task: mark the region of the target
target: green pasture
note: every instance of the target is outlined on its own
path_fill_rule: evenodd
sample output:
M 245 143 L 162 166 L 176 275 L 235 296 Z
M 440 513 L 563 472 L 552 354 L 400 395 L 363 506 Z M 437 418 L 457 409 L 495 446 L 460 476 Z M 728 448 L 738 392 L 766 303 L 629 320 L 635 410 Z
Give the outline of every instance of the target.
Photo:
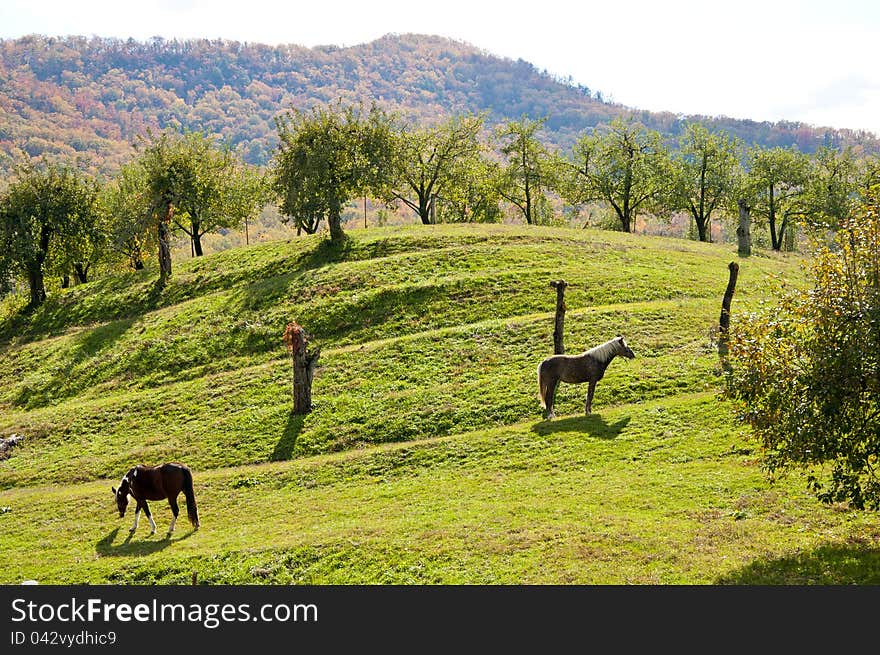
M 203 583 L 554 583 L 569 584 L 878 583 L 877 517 L 819 503 L 806 492 L 802 474 L 770 481 L 760 467 L 760 452 L 719 392 L 720 379 L 714 332 L 735 246 L 578 229 L 464 225 L 357 230 L 341 245 L 311 236 L 240 248 L 176 264 L 170 284 L 160 288 L 152 271 L 108 277 L 52 295 L 43 308 L 25 315 L 12 300 L 0 308 L 0 435 L 25 434 L 25 441 L 0 463 L 0 545 L 7 556 L 0 561 L 0 582 L 187 583 L 194 572 Z M 131 465 L 174 460 L 193 468 L 203 528 L 193 534 L 182 518 L 171 541 L 162 538 L 171 513 L 164 502 L 152 504 L 161 532 L 148 539 L 146 528 L 127 540 L 131 516 L 119 521 L 109 489 Z M 566 279 L 566 352 L 579 352 L 622 333 L 638 357 L 613 362 L 597 388 L 593 416 L 583 417 L 584 387 L 563 384 L 557 397 L 557 420 L 541 420 L 535 368 L 551 352 L 555 293 L 549 282 Z M 799 256 L 760 253 L 741 261 L 732 319 L 771 300 L 783 284 L 804 284 Z M 322 349 L 313 389 L 314 411 L 304 417 L 291 414 L 291 362 L 281 340 L 287 321 L 301 323 Z

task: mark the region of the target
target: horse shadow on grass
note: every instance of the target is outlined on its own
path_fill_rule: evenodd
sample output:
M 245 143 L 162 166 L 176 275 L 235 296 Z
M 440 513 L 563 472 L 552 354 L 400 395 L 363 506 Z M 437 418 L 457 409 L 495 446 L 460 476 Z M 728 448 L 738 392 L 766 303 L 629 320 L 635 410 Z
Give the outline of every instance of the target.
M 613 423 L 608 423 L 600 414 L 591 414 L 589 415 L 576 416 L 560 419 L 544 420 L 531 426 L 532 431 L 541 436 L 562 432 L 579 432 L 598 439 L 613 440 L 625 429 L 631 419 L 627 416 Z
M 285 461 L 291 459 L 298 438 L 302 430 L 305 418 L 305 415 L 299 414 L 295 414 L 293 410 L 290 410 L 287 423 L 281 437 L 277 443 L 270 457 L 270 461 Z
M 113 545 L 120 530 L 118 526 L 96 543 L 95 549 L 99 556 L 103 557 L 135 555 L 139 556 L 148 555 L 163 550 L 172 544 L 185 540 L 195 533 L 195 530 L 191 530 L 179 537 L 170 538 L 154 535 L 150 538 L 142 539 L 134 539 L 132 534 L 128 533 L 124 541 L 119 544 Z
M 794 554 L 773 559 L 762 559 L 756 560 L 741 568 L 718 578 L 714 583 L 721 585 L 868 585 L 880 585 L 880 548 L 863 545 L 825 545 L 808 552 Z

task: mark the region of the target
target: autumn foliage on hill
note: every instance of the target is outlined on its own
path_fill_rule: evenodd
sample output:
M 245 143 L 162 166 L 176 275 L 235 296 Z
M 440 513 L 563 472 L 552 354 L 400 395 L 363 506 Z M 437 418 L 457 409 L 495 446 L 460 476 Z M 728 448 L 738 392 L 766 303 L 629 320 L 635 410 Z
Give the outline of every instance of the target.
M 376 101 L 387 110 L 399 112 L 416 122 L 434 122 L 439 117 L 487 111 L 487 126 L 527 116 L 535 120 L 545 118 L 548 137 L 561 147 L 569 147 L 583 130 L 628 114 L 673 140 L 683 132 L 688 119 L 698 119 L 711 129 L 727 131 L 745 141 L 766 147 L 796 145 L 807 153 L 823 145 L 860 145 L 868 151 L 878 151 L 878 141 L 871 134 L 785 122 L 772 123 L 635 111 L 604 100 L 600 92 L 556 78 L 524 61 L 496 57 L 468 44 L 433 36 L 393 35 L 350 48 L 327 47 L 273 46 L 216 40 L 169 41 L 158 38 L 146 41 L 77 37 L 54 38 L 34 35 L 13 40 L 0 40 L 0 170 L 6 171 L 26 157 L 68 162 L 80 159 L 80 166 L 94 173 L 113 173 L 130 155 L 139 136 L 169 127 L 220 135 L 250 164 L 267 164 L 278 140 L 274 120 L 282 112 L 338 101 L 353 103 Z

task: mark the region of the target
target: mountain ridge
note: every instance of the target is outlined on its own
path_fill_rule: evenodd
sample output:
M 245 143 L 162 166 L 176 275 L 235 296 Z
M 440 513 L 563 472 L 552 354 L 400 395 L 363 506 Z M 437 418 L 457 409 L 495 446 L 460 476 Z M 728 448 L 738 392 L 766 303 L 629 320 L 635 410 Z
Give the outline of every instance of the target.
M 542 71 L 525 60 L 500 57 L 467 42 L 431 35 L 389 33 L 373 41 L 346 47 L 328 45 L 309 48 L 293 44 L 273 46 L 218 39 L 167 40 L 157 37 L 147 41 L 77 36 L 51 37 L 36 35 L 0 41 L 0 169 L 6 171 L 27 157 L 75 160 L 99 173 L 112 174 L 131 155 L 139 137 L 170 127 L 219 134 L 251 164 L 267 164 L 277 140 L 274 119 L 286 110 L 341 100 L 354 103 L 374 101 L 415 121 L 428 122 L 453 113 L 486 112 L 488 125 L 522 117 L 546 118 L 544 137 L 550 145 L 567 149 L 581 133 L 620 116 L 631 116 L 674 141 L 688 122 L 698 121 L 764 147 L 796 145 L 808 153 L 823 145 L 838 147 L 852 145 L 870 152 L 880 152 L 880 140 L 869 132 L 786 121 L 770 122 L 639 110 L 605 100 L 602 93 Z

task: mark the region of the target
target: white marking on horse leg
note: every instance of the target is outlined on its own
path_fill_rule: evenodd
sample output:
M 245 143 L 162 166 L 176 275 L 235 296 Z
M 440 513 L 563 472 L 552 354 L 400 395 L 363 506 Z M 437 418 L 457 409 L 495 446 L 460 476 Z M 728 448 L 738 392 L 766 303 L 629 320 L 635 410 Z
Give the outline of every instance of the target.
M 170 525 L 169 526 L 168 533 L 169 537 L 173 532 L 177 518 L 178 517 L 174 516 L 171 521 Z
M 151 515 L 148 515 L 147 517 L 149 521 L 151 528 L 151 535 L 155 533 L 156 531 L 156 525 Z
M 134 524 L 130 530 L 132 533 L 136 531 L 139 523 L 140 509 L 138 508 L 135 512 Z

